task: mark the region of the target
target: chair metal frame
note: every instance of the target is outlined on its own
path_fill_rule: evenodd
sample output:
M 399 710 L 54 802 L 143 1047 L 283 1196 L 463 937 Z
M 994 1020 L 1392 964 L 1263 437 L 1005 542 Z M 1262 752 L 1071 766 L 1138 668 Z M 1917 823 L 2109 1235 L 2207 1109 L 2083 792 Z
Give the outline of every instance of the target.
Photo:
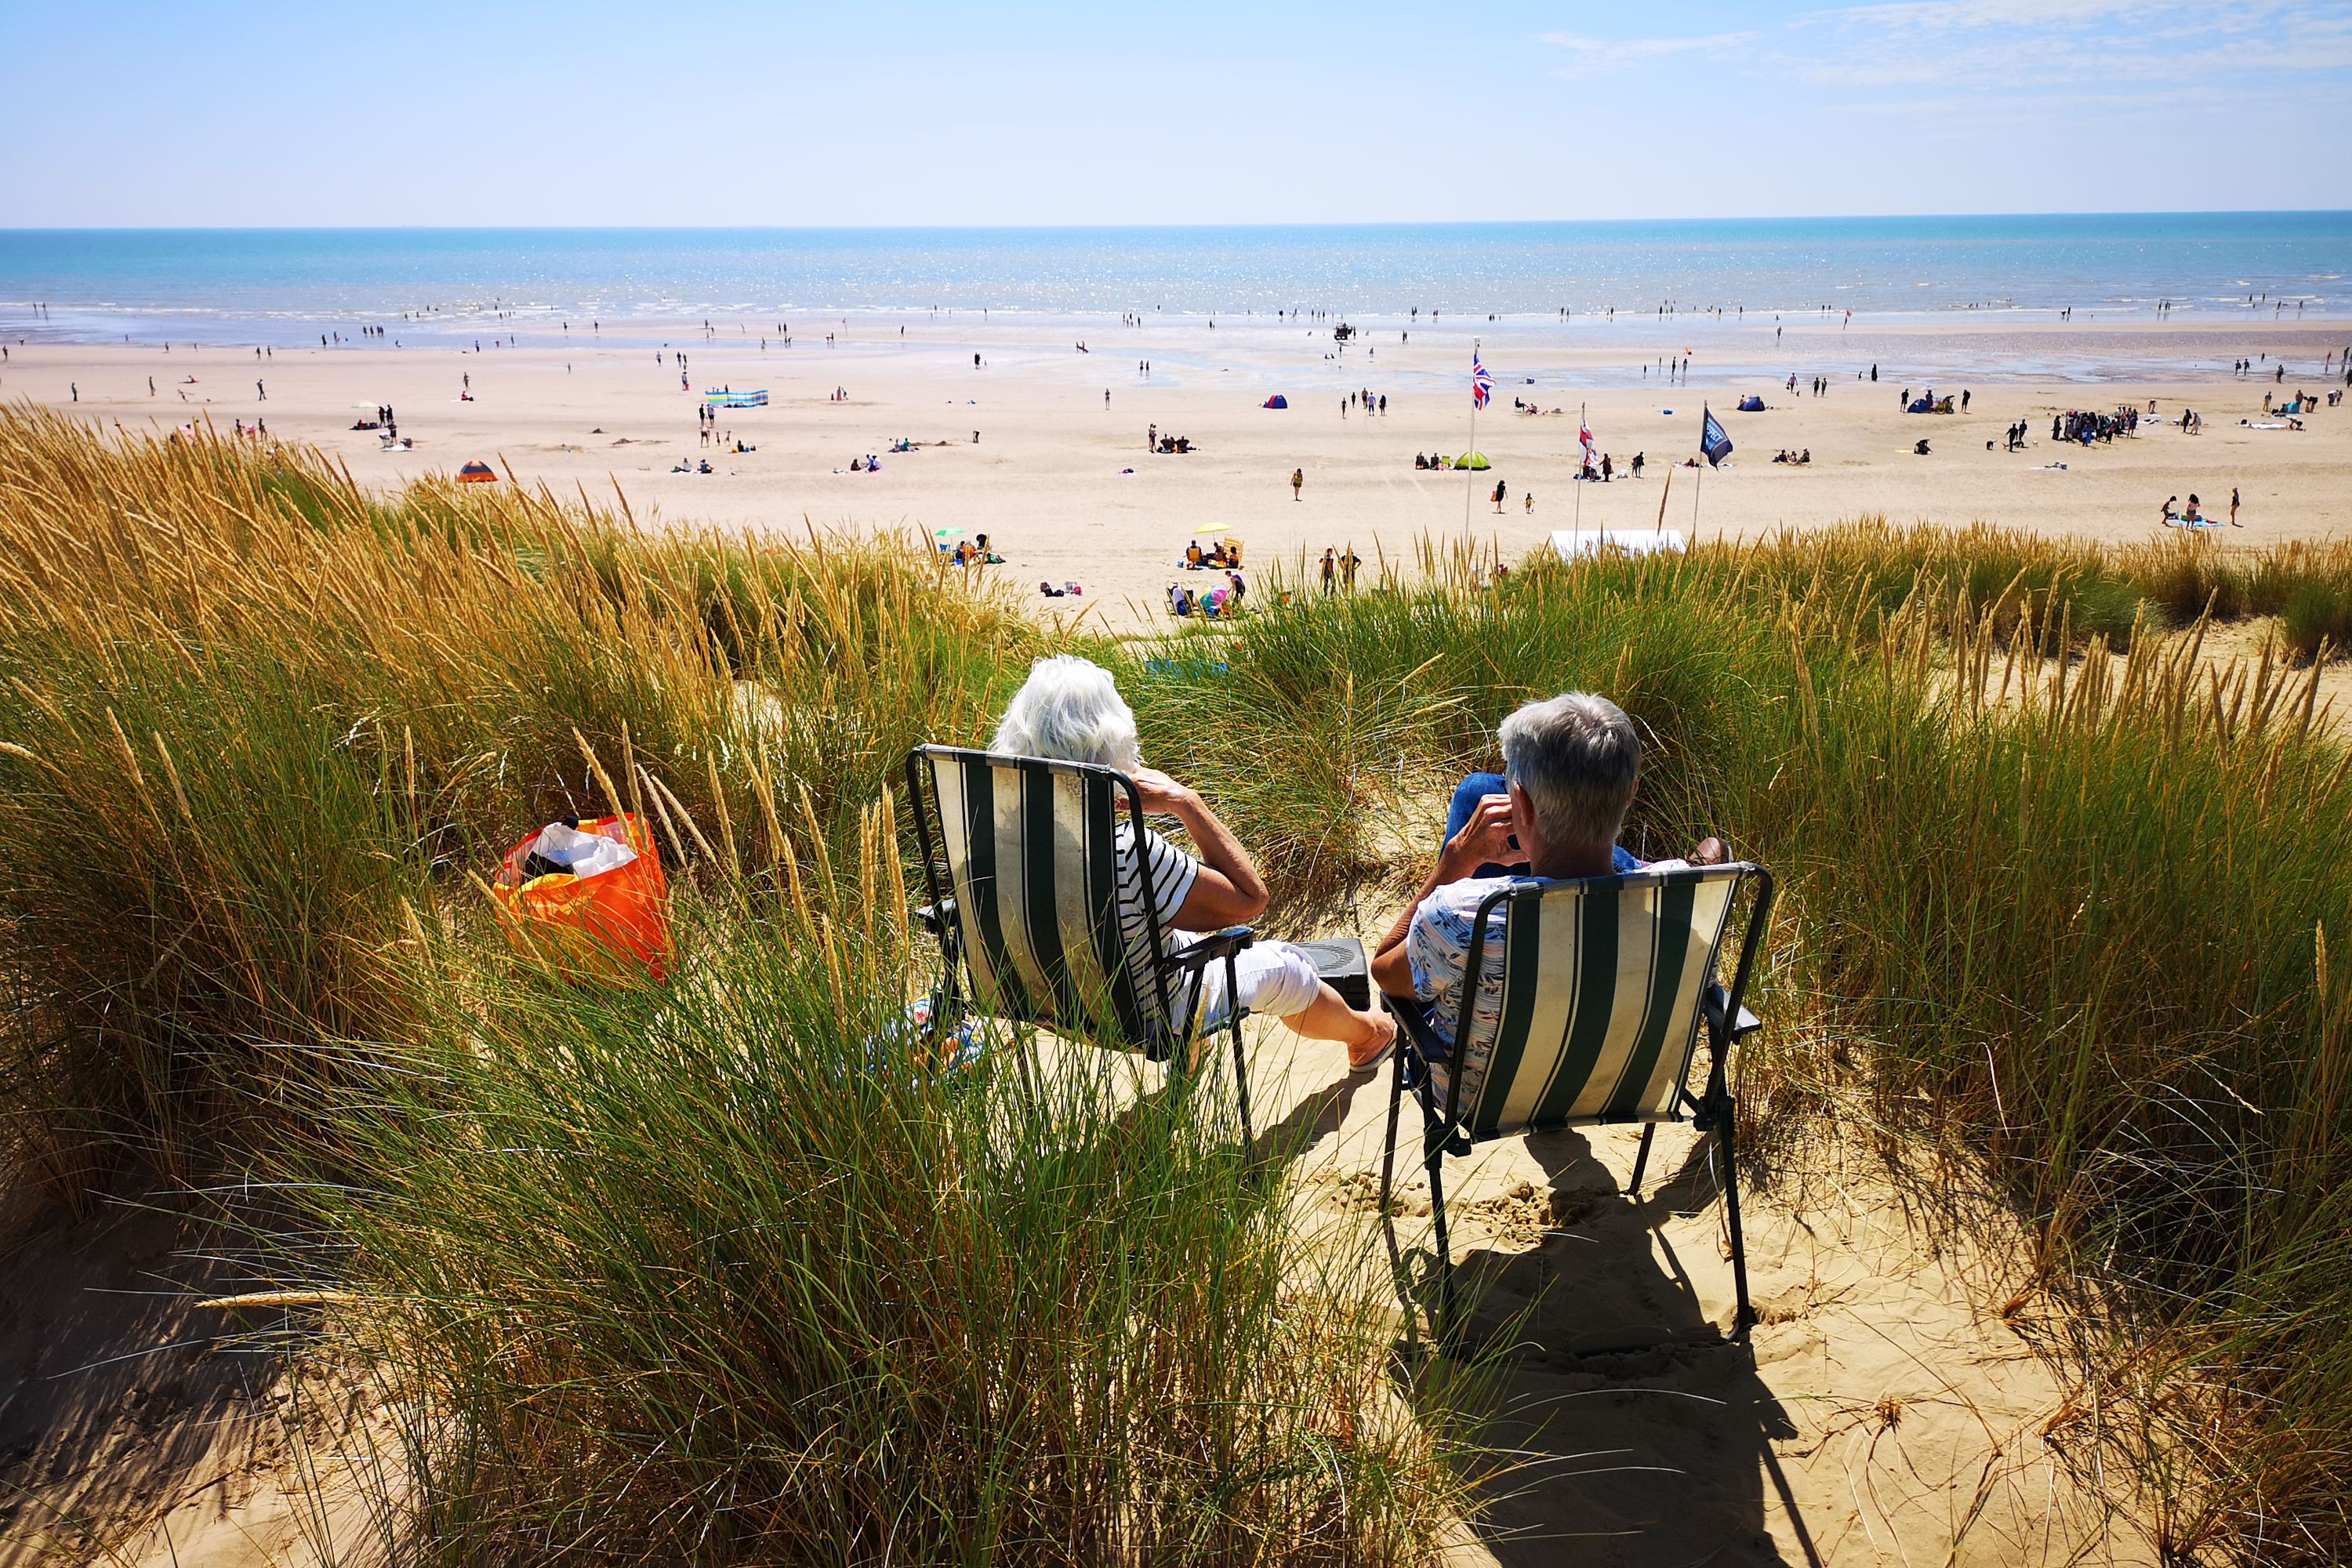
M 1212 962 L 1224 963 L 1229 1016 L 1218 1026 L 1229 1032 L 1244 1140 L 1252 1139 L 1250 1095 L 1236 973 L 1237 956 L 1255 941 L 1252 928 L 1237 924 L 1200 937 L 1174 952 L 1168 952 L 1156 905 L 1146 891 L 1144 908 L 1154 961 L 1149 981 L 1159 1029 L 1139 1039 L 1128 1024 L 1080 997 L 1080 1016 L 1060 1016 L 1050 1007 L 1005 1007 L 1006 996 L 981 997 L 976 982 L 968 994 L 961 982 L 970 977 L 952 868 L 948 862 L 946 824 L 932 767 L 940 761 L 1017 769 L 1024 773 L 1060 773 L 1107 784 L 1123 805 L 1139 847 L 1148 827 L 1139 788 L 1129 775 L 1107 766 L 928 744 L 911 749 L 907 760 L 907 777 L 929 900 L 916 914 L 940 942 L 944 973 L 933 1000 L 932 1028 L 949 1028 L 976 1005 L 993 1016 L 1042 1024 L 1099 1046 L 1138 1051 L 1150 1060 L 1171 1062 L 1172 1073 L 1193 1071 L 1202 973 Z M 1090 916 L 1108 922 L 1118 937 L 1117 868 L 1111 867 L 1112 902 Z M 1180 1020 L 1171 996 L 1185 998 L 1185 1016 Z M 1123 966 L 1127 951 L 1122 939 L 1118 944 Z
M 1660 1117 L 1559 1118 L 1501 1127 L 1475 1137 L 1462 1126 L 1464 1070 L 1448 1072 L 1444 1106 L 1437 1106 L 1429 1067 L 1454 1055 L 1430 1026 L 1416 1001 L 1382 994 L 1403 1036 L 1395 1056 L 1381 1175 L 1381 1205 L 1385 1223 L 1391 1222 L 1396 1145 L 1402 1097 L 1410 1089 L 1423 1114 L 1424 1166 L 1431 1191 L 1439 1278 L 1432 1326 L 1441 1348 L 1457 1347 L 1462 1333 L 1444 1205 L 1442 1163 L 1445 1154 L 1468 1155 L 1475 1143 L 1538 1131 L 1643 1121 L 1643 1135 L 1626 1194 L 1637 1199 Z M 1718 979 L 1722 931 L 1718 931 L 1707 964 L 1693 1028 L 1705 1027 L 1710 1058 L 1705 1091 L 1696 1098 L 1689 1092 L 1687 1057 L 1675 1106 L 1664 1120 L 1679 1121 L 1686 1106 L 1694 1127 L 1718 1139 L 1737 1301 L 1733 1330 L 1720 1343 L 1744 1344 L 1757 1320 L 1749 1294 L 1737 1178 L 1736 1100 L 1728 1082 L 1730 1047 L 1762 1026 L 1743 1003 L 1774 900 L 1775 879 L 1761 866 L 1737 861 L 1721 867 L 1694 868 L 1708 880 L 1727 877 L 1735 880 L 1725 908 L 1723 931 L 1728 931 L 1742 886 L 1755 886 L 1733 982 L 1727 991 Z M 1637 872 L 1570 881 L 1517 878 L 1481 900 L 1473 921 L 1454 1039 L 1458 1046 L 1470 1040 L 1490 918 L 1496 910 L 1517 900 L 1538 900 L 1549 891 L 1578 886 L 1591 889 L 1640 878 Z M 1652 1346 L 1633 1346 L 1583 1352 L 1599 1353 Z

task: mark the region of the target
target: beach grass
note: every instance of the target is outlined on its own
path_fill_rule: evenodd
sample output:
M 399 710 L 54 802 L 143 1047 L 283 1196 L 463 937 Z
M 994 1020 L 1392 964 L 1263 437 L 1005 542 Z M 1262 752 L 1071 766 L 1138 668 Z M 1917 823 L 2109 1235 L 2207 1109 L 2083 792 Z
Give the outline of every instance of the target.
M 1986 1164 L 2041 1238 L 2040 1277 L 2087 1314 L 2116 1312 L 2107 1368 L 2138 1400 L 2143 1462 L 2171 1464 L 2158 1511 L 2181 1551 L 2259 1542 L 2263 1561 L 2328 1561 L 2347 1550 L 2347 1491 L 2333 1461 L 2352 1426 L 2352 1382 L 2325 1325 L 2351 1309 L 2352 1245 L 2336 1194 L 2345 1071 L 2343 933 L 2352 921 L 2352 755 L 2317 693 L 2320 668 L 2273 646 L 2242 664 L 2204 658 L 2201 624 L 2163 637 L 2163 606 L 2138 601 L 2124 653 L 2084 625 L 2068 583 L 2130 581 L 2126 565 L 2089 547 L 1982 537 L 1993 570 L 1963 574 L 1905 536 L 1872 525 L 1797 540 L 1570 567 L 1537 562 L 1497 585 L 1454 559 L 1347 596 L 1295 595 L 1232 638 L 1213 677 L 1148 663 L 1129 672 L 1160 761 L 1234 804 L 1244 838 L 1267 847 L 1278 888 L 1336 876 L 1408 886 L 1436 845 L 1445 785 L 1498 762 L 1492 728 L 1519 700 L 1569 688 L 1605 691 L 1628 708 L 1651 748 L 1627 840 L 1650 856 L 1678 853 L 1710 831 L 1780 875 L 1782 896 L 1757 1007 L 1774 1026 L 1745 1064 L 1748 1149 L 1769 1183 L 1771 1152 L 1832 1106 L 1870 1137 L 1947 1147 Z M 1334 775 L 1326 734 L 1342 722 L 1382 746 L 1354 775 Z M 1360 825 L 1344 840 L 1299 829 L 1330 820 Z M 2030 603 L 2011 584 L 2043 578 Z
M 1609 693 L 1643 725 L 1651 751 L 1627 841 L 1658 856 L 1713 831 L 1780 874 L 1784 891 L 1758 1005 L 1774 1025 L 1741 1068 L 1757 1173 L 1831 1105 L 1855 1136 L 1928 1145 L 1990 1171 L 2039 1239 L 2044 1288 L 2094 1325 L 2106 1438 L 2144 1467 L 2170 1548 L 2308 1563 L 2352 1553 L 2352 1373 L 2336 1331 L 2352 1304 L 2345 1175 L 2352 763 L 2317 683 L 2352 600 L 2352 550 L 2170 540 L 2138 549 L 1859 524 L 1662 558 L 1494 564 L 1434 545 L 1334 596 L 1261 580 L 1261 612 L 1216 633 L 1118 642 L 1046 629 L 908 542 L 809 534 L 788 542 L 669 530 L 507 485 L 367 493 L 312 453 L 233 440 L 100 442 L 48 416 L 0 415 L 0 907 L 7 1173 L 79 1203 L 117 1168 L 300 1174 L 311 1221 L 273 1265 L 286 1282 L 353 1291 L 404 1441 L 406 1550 L 438 1561 L 602 1560 L 1144 1555 L 1412 1561 L 1475 1475 L 1454 1392 L 1397 1384 L 1383 1368 L 1389 1310 L 1347 1246 L 1299 1234 L 1279 1160 L 1243 1158 L 1207 1100 L 1112 1078 L 1108 1061 L 1007 1051 L 970 1074 L 935 1071 L 892 1028 L 924 973 L 900 926 L 908 841 L 887 798 L 909 744 L 980 741 L 1034 654 L 1071 645 L 1115 666 L 1158 763 L 1201 788 L 1265 861 L 1292 930 L 1392 897 L 1431 849 L 1451 783 L 1494 762 L 1493 726 L 1520 700 L 1574 686 Z M 540 823 L 621 805 L 653 822 L 679 895 L 680 978 L 666 991 L 582 993 L 508 956 L 472 880 Z M 2272 641 L 2242 662 L 2210 657 L 2216 620 L 2261 616 Z
M 727 900 L 680 904 L 681 971 L 667 987 L 583 987 L 456 948 L 436 955 L 435 1007 L 415 1047 L 373 1054 L 314 1106 L 307 1174 L 321 1250 L 280 1258 L 359 1296 L 341 1326 L 390 1388 L 406 1495 L 394 1535 L 417 1562 L 644 1562 L 1421 1563 L 1462 1501 L 1463 1424 L 1445 1403 L 1442 1365 L 1406 1392 L 1391 1380 L 1391 1321 L 1362 1234 L 1334 1241 L 1300 1226 L 1284 1160 L 1241 1144 L 1226 1085 L 1135 1070 L 1133 1059 L 1091 1049 L 1026 1052 L 1010 1037 L 971 1064 L 945 1066 L 904 1014 L 911 955 L 895 864 L 866 855 L 859 917 L 838 922 L 741 884 Z

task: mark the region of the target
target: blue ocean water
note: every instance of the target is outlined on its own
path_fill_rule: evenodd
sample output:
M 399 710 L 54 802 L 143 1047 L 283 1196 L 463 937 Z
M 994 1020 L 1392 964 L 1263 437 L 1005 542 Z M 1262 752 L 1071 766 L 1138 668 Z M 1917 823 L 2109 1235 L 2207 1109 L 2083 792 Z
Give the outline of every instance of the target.
M 2151 314 L 2159 300 L 2181 313 L 2311 320 L 2352 312 L 2352 212 L 2311 212 L 1155 228 L 0 230 L 0 333 L 58 340 L 298 341 L 323 325 L 391 324 L 413 336 L 499 327 L 524 336 L 584 317 L 619 323 L 882 310 L 980 310 L 1080 318 L 1131 311 L 1237 316 L 1305 308 L 1359 317 L 1598 314 L 1653 319 L 1659 309 L 1910 314 L 1996 310 Z

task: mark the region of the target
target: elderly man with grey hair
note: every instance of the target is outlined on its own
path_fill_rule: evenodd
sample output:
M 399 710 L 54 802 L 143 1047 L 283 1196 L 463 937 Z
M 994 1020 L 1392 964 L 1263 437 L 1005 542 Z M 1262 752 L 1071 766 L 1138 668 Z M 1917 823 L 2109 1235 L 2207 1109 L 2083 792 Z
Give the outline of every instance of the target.
M 1121 822 L 1114 836 L 1117 910 L 1130 968 L 1152 963 L 1150 908 L 1155 910 L 1164 942 L 1179 949 L 1194 939 L 1192 933 L 1251 921 L 1267 908 L 1268 891 L 1245 848 L 1197 793 L 1160 771 L 1144 766 L 1134 717 L 1108 671 L 1082 658 L 1064 654 L 1038 660 L 1004 714 L 990 749 L 1000 753 L 1043 757 L 1116 768 L 1134 780 L 1145 812 L 1178 820 L 1199 852 L 1197 859 L 1147 826 L 1139 839 L 1130 824 Z M 1291 943 L 1258 940 L 1236 958 L 1234 979 L 1244 1008 L 1282 1018 L 1301 1036 L 1346 1044 L 1352 1069 L 1366 1072 L 1385 1060 L 1396 1037 L 1396 1023 L 1382 1008 L 1358 1013 L 1319 974 L 1311 957 Z M 1230 1016 L 1223 967 L 1208 967 L 1192 1016 L 1201 1028 L 1211 1028 Z
M 1481 902 L 1512 875 L 1569 879 L 1717 863 L 1727 858 L 1723 842 L 1709 837 L 1685 859 L 1642 863 L 1615 842 L 1637 787 L 1642 745 L 1633 721 L 1614 702 L 1591 693 L 1572 692 L 1517 709 L 1498 728 L 1506 773 L 1472 775 L 1456 792 L 1444 845 L 1420 892 L 1378 946 L 1370 968 L 1384 994 L 1417 1002 L 1433 1031 L 1451 1049 L 1465 977 L 1472 925 Z M 1472 1030 L 1477 1038 L 1491 1041 L 1500 1015 L 1500 910 L 1491 919 Z

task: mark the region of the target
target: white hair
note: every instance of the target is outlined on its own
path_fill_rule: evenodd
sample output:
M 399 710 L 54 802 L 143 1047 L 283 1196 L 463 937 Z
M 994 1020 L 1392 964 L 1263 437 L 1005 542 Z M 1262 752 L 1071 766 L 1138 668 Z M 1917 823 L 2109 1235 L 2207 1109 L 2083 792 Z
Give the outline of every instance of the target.
M 1135 717 L 1107 670 L 1080 656 L 1062 655 L 1038 659 L 1003 715 L 991 747 L 993 752 L 1103 765 L 1131 773 L 1142 763 Z

